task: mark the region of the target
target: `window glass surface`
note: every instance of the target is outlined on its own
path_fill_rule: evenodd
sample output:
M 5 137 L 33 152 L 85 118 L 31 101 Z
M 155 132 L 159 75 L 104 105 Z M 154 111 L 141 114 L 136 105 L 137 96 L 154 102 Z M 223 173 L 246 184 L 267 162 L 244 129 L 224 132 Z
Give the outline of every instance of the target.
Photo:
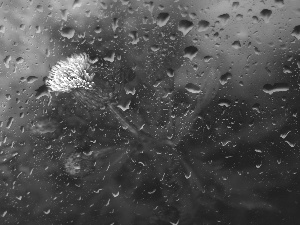
M 275 224 L 300 224 L 299 207 L 300 180 L 299 175 L 299 84 L 300 2 L 296 0 L 53 0 L 1 0 L 0 5 L 0 224 L 45 225 L 55 224 L 96 225 L 122 225 Z

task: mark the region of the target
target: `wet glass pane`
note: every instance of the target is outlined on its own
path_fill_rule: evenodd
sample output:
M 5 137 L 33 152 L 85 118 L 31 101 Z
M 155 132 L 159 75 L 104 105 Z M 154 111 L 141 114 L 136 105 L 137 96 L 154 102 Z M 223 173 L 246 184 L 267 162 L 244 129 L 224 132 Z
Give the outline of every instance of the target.
M 76 0 L 72 1 L 2 0 L 0 6 L 0 224 L 45 225 L 51 224 L 118 225 L 275 224 L 300 224 L 299 207 L 299 102 L 299 80 L 300 2 L 295 0 Z

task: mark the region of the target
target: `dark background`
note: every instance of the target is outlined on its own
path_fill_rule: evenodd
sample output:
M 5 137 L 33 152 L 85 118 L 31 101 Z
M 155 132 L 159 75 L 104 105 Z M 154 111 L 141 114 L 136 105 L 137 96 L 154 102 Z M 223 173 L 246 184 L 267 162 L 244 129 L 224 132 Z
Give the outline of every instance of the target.
M 0 1 L 0 77 L 0 119 L 1 123 L 0 168 L 0 224 L 165 224 L 176 223 L 179 219 L 179 224 L 300 224 L 299 209 L 299 92 L 298 77 L 300 61 L 298 54 L 299 42 L 293 28 L 300 24 L 299 13 L 300 6 L 297 0 L 235 1 L 142 1 L 43 1 Z M 176 149 L 193 168 L 201 189 L 193 188 L 186 180 L 183 168 L 173 164 L 172 157 L 142 154 L 132 156 L 133 161 L 146 163 L 146 169 L 130 160 L 116 168 L 106 171 L 110 158 L 96 163 L 95 171 L 83 178 L 73 177 L 64 171 L 64 161 L 69 153 L 85 149 L 96 151 L 107 146 L 117 145 L 131 139 L 109 114 L 101 111 L 90 112 L 78 106 L 68 94 L 52 95 L 51 103 L 43 85 L 51 66 L 73 54 L 84 52 L 98 58 L 103 65 L 100 73 L 105 73 L 111 68 L 127 67 L 133 70 L 139 84 L 152 85 L 161 80 L 165 81 L 167 69 L 172 68 L 175 74 L 174 82 L 175 90 L 179 90 L 189 83 L 197 84 L 202 91 L 201 107 L 189 132 L 185 130 Z M 137 85 L 137 94 L 132 100 L 130 107 L 153 108 L 158 111 L 163 106 L 147 95 L 149 90 Z M 169 172 L 177 188 L 168 188 L 162 184 L 157 174 L 160 169 Z M 178 28 L 181 20 L 191 21 L 194 26 L 185 37 Z M 169 22 L 163 27 L 157 26 L 155 20 L 162 11 L 170 14 Z M 193 60 L 184 57 L 184 48 L 194 45 L 199 50 Z M 110 63 L 102 59 L 113 52 L 121 56 L 121 60 Z M 198 24 L 202 19 L 210 22 L 206 31 L 198 31 Z M 137 31 L 139 41 L 133 45 L 132 31 Z M 180 122 L 177 127 L 186 126 L 184 117 L 179 112 Z M 145 113 L 143 117 L 150 123 L 156 119 Z M 75 33 L 72 38 L 64 37 L 67 31 Z M 165 134 L 160 129 L 149 129 L 154 133 Z M 195 100 L 195 96 L 189 93 L 187 102 Z M 276 87 L 283 88 L 281 92 L 269 92 Z M 118 28 L 114 31 L 114 18 L 118 19 Z M 164 152 L 164 148 L 156 147 L 155 151 Z M 214 69 L 213 79 L 207 74 Z M 238 40 L 241 47 L 232 46 Z M 156 51 L 151 50 L 152 46 L 161 48 Z M 149 40 L 144 40 L 143 35 L 149 36 Z

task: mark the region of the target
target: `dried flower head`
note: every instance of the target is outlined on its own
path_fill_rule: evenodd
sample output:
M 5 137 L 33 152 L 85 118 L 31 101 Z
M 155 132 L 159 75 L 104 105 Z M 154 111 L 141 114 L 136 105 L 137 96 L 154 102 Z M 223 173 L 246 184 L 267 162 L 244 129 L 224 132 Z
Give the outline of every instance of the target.
M 91 72 L 90 67 L 95 62 L 91 60 L 87 54 L 83 53 L 84 54 L 76 54 L 68 57 L 66 61 L 60 61 L 52 68 L 46 81 L 46 84 L 51 91 L 58 92 L 70 92 L 75 89 L 82 89 L 92 90 L 95 85 L 93 79 L 95 74 Z
M 66 172 L 72 176 L 80 177 L 84 177 L 88 175 L 92 172 L 94 171 L 95 165 L 95 161 L 93 155 L 87 155 L 83 153 L 73 152 L 75 153 L 71 153 L 66 159 L 64 163 L 64 165 Z
M 91 60 L 87 54 L 83 53 L 84 54 L 75 54 L 68 58 L 64 61 L 60 61 L 52 68 L 46 81 L 45 82 L 50 91 L 56 92 L 60 92 L 71 93 L 75 97 L 76 101 L 83 105 L 91 110 L 96 110 L 105 107 L 106 104 L 112 101 L 115 96 L 114 89 L 108 84 L 104 80 L 101 84 L 96 85 L 93 81 L 97 68 L 94 64 L 97 60 Z

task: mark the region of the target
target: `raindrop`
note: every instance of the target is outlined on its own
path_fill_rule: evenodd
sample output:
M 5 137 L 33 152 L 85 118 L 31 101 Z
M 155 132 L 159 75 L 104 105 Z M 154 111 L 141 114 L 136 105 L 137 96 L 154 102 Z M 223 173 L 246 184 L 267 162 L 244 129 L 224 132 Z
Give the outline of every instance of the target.
M 20 57 L 16 58 L 17 65 L 18 64 L 25 62 L 23 61 L 25 60 L 21 57 Z
M 150 48 L 151 50 L 155 52 L 159 50 L 161 48 L 157 45 L 152 45 Z
M 275 0 L 275 2 L 276 6 L 280 8 L 284 7 L 284 0 Z
M 220 99 L 218 103 L 219 106 L 223 107 L 224 106 L 225 107 L 229 107 L 231 103 L 231 101 L 227 99 Z
M 241 48 L 241 44 L 240 41 L 234 41 L 232 45 L 233 48 L 238 50 L 239 49 Z
M 192 83 L 187 83 L 189 84 L 186 84 L 185 88 L 188 92 L 193 93 L 200 93 L 201 91 L 200 87 L 199 86 Z
M 291 147 L 294 148 L 296 144 L 297 143 L 293 143 L 291 142 L 286 140 L 285 142 Z M 281 164 L 281 161 L 280 162 Z
M 10 128 L 14 120 L 14 118 L 12 117 L 10 117 L 7 122 L 6 127 L 7 129 L 11 129 Z
M 117 31 L 115 30 L 119 27 L 118 22 L 118 18 L 113 18 L 112 28 L 115 33 Z
M 233 1 L 232 6 L 234 10 L 238 8 L 239 4 L 239 2 L 234 2 Z
M 198 49 L 194 46 L 188 46 L 190 47 L 186 47 L 184 50 L 184 56 L 182 57 L 189 58 L 190 60 L 194 60 L 192 59 L 197 55 Z
M 284 139 L 288 136 L 287 135 L 291 132 L 289 129 L 288 131 L 281 134 L 280 135 L 281 138 Z
M 182 20 L 180 21 L 179 22 L 178 29 L 181 33 L 182 31 L 183 36 L 184 36 L 189 33 L 192 29 L 193 27 L 193 23 L 190 21 L 186 20 Z
M 43 6 L 41 5 L 37 5 L 36 9 L 37 9 L 38 12 L 42 13 L 43 11 Z
M 24 30 L 25 28 L 25 24 L 21 24 L 20 27 L 21 30 Z
M 102 59 L 106 60 L 104 61 L 114 62 L 115 54 L 115 52 L 110 52 L 112 53 Z
M 94 31 L 96 32 L 94 33 L 98 33 L 97 34 L 101 32 L 102 30 L 103 29 L 99 26 L 97 26 Z
M 9 94 L 7 94 L 5 95 L 7 100 L 10 100 L 11 99 L 11 95 Z
M 243 15 L 241 14 L 237 14 L 236 17 L 237 20 L 242 20 L 243 19 Z
M 228 81 L 228 80 L 232 78 L 232 74 L 228 72 L 224 74 L 220 77 L 220 81 L 221 85 L 225 85 Z
M 5 65 L 6 68 L 9 68 L 9 64 L 11 60 L 11 56 L 9 55 L 7 55 L 4 59 L 3 61 Z
M 115 193 L 112 193 L 113 197 L 115 197 L 119 196 L 119 192 Z
M 300 39 L 300 25 L 296 26 L 295 25 L 293 32 L 292 31 L 292 36 L 296 37 L 299 41 Z
M 192 176 L 191 172 L 191 170 L 187 176 L 185 173 L 185 178 L 187 179 L 191 178 L 191 174 Z
M 69 39 L 73 38 L 74 34 L 75 34 L 75 30 L 73 28 L 69 27 L 65 27 L 63 28 L 62 28 L 60 32 L 62 36 Z
M 62 9 L 61 12 L 62 19 L 65 21 L 67 21 L 68 14 L 69 14 L 67 10 L 68 9 Z
M 5 33 L 5 27 L 2 25 L 0 25 L 0 33 Z
M 167 75 L 170 77 L 174 77 L 174 70 L 170 68 L 168 68 L 167 71 Z
M 272 14 L 272 11 L 267 9 L 263 9 L 260 13 L 260 15 L 261 15 L 265 22 L 265 23 L 269 23 L 269 20 Z
M 222 25 L 225 26 L 227 23 L 230 17 L 229 14 L 223 14 L 217 17 L 219 18 Z
M 269 84 L 265 84 L 263 87 L 263 91 L 268 94 L 271 95 L 274 93 L 279 92 L 284 92 L 289 90 L 289 85 L 286 83 L 276 83 L 273 85 Z
M 169 13 L 163 12 L 161 13 L 159 13 L 158 17 L 157 15 L 157 19 L 156 22 L 157 20 L 157 24 L 160 28 L 161 27 L 165 26 L 168 22 L 170 18 L 170 17 Z
M 81 6 L 81 4 L 80 0 L 74 0 L 73 7 L 72 5 L 73 9 L 74 9 Z
M 42 211 L 46 214 L 49 214 L 50 213 L 50 209 L 46 210 L 48 211 Z
M 202 32 L 206 31 L 209 27 L 210 23 L 209 22 L 205 20 L 201 20 L 200 22 L 199 20 L 198 27 L 198 32 Z
M 6 210 L 5 212 L 2 212 L 4 213 L 0 216 L 5 217 L 6 216 L 7 212 Z
M 253 23 L 258 23 L 259 21 L 258 17 L 257 16 L 253 16 L 252 19 L 253 19 Z
M 129 35 L 132 39 L 131 45 L 132 44 L 137 44 L 139 42 L 138 33 L 137 31 L 131 31 L 129 34 Z
M 27 82 L 30 84 L 35 82 L 38 78 L 39 77 L 34 76 L 31 76 L 27 77 Z

